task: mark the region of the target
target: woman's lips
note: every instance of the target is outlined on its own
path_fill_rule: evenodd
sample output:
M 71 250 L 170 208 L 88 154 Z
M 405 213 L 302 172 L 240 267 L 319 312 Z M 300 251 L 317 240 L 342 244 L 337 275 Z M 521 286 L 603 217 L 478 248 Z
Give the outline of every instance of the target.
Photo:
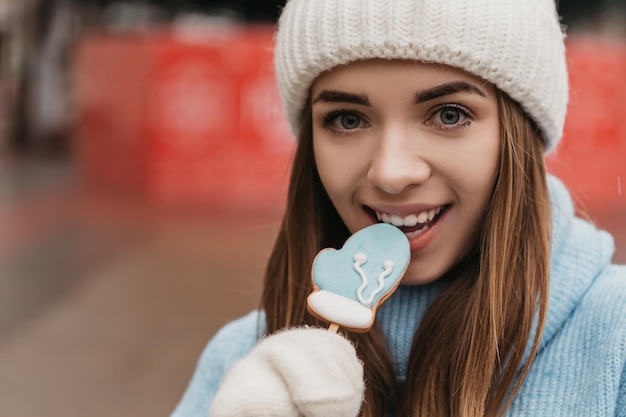
M 448 212 L 450 206 L 446 206 L 446 209 L 442 210 L 433 220 L 433 221 L 420 230 L 410 233 L 405 232 L 409 240 L 410 248 L 412 253 L 420 251 L 426 248 L 436 237 L 440 229 L 443 220 Z
M 433 239 L 437 233 L 439 220 L 444 216 L 451 205 L 447 204 L 426 210 L 413 214 L 405 215 L 393 214 L 375 210 L 368 208 L 370 217 L 374 218 L 379 222 L 393 224 L 405 233 L 410 243 L 411 253 L 424 249 Z

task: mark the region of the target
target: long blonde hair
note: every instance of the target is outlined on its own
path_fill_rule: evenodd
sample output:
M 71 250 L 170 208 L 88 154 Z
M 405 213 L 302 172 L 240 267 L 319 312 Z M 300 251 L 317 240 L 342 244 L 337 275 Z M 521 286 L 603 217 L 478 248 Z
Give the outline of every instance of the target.
M 539 131 L 516 103 L 498 91 L 501 145 L 499 174 L 484 219 L 478 244 L 462 263 L 447 275 L 450 283 L 425 314 L 414 337 L 404 389 L 399 390 L 386 342 L 377 325 L 367 334 L 346 334 L 354 342 L 359 356 L 363 362 L 366 381 L 366 393 L 361 415 L 373 417 L 385 415 L 391 397 L 400 416 L 499 416 L 505 413 L 523 382 L 538 348 L 547 309 L 549 262 L 550 209 L 543 157 L 543 147 Z M 305 110 L 292 170 L 286 210 L 266 272 L 262 300 L 268 334 L 292 325 L 321 324 L 306 312 L 306 298 L 311 290 L 310 270 L 315 254 L 325 247 L 341 247 L 350 234 L 330 201 L 319 179 L 313 153 L 310 107 Z M 532 347 L 525 363 L 523 356 L 533 333 Z

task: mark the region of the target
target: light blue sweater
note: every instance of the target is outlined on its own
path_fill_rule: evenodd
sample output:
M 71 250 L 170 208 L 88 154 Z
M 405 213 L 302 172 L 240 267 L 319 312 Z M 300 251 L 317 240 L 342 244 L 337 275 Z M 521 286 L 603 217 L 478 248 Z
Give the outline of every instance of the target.
M 565 187 L 552 176 L 549 180 L 553 218 L 553 232 L 550 285 L 549 310 L 540 350 L 522 387 L 506 416 L 588 417 L 605 416 L 626 417 L 626 266 L 611 265 L 614 248 L 613 239 L 609 234 L 574 216 L 573 204 Z M 264 332 L 263 313 L 253 312 L 222 328 L 209 343 L 203 352 L 192 380 L 172 417 L 206 417 L 209 407 L 222 378 L 238 359 L 246 355 Z M 413 335 L 425 311 L 439 293 L 438 282 L 427 286 L 401 286 L 379 311 L 377 316 L 388 338 L 396 372 L 400 381 L 404 381 Z

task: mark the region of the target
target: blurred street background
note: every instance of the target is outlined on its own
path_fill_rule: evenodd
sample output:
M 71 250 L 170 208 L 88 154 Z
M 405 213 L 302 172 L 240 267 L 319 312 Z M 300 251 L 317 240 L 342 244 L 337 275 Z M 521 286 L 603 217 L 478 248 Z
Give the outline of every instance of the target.
M 271 67 L 272 29 L 284 1 L 210 1 L 0 0 L 0 416 L 33 417 L 167 416 L 172 411 L 190 379 L 202 347 L 220 326 L 258 306 L 262 276 L 284 206 L 289 164 L 294 145 L 279 103 Z M 626 264 L 626 1 L 560 0 L 561 15 L 570 35 L 567 40 L 572 89 L 564 139 L 560 148 L 546 159 L 550 170 L 564 180 L 574 193 L 579 212 L 614 235 L 617 249 L 614 260 Z

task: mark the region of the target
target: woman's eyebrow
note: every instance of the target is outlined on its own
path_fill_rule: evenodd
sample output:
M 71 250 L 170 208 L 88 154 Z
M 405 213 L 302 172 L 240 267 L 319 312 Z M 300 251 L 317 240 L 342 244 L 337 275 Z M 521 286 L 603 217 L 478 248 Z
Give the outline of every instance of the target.
M 479 88 L 469 83 L 462 81 L 456 81 L 436 86 L 423 91 L 418 92 L 415 97 L 415 103 L 418 104 L 443 96 L 461 92 L 465 92 L 477 94 L 486 98 L 486 94 Z M 368 106 L 372 105 L 366 95 L 350 93 L 334 90 L 324 90 L 315 97 L 312 103 L 321 102 L 319 101 L 327 102 L 348 103 Z
M 317 97 L 311 102 L 314 103 L 322 101 L 327 102 L 331 102 L 348 103 L 362 105 L 366 106 L 370 106 L 370 102 L 367 96 L 365 95 L 356 94 L 333 90 L 324 90 L 317 95 Z
M 419 104 L 443 96 L 461 92 L 465 92 L 477 94 L 483 97 L 487 97 L 483 91 L 477 87 L 469 83 L 462 81 L 456 81 L 439 85 L 417 93 L 415 97 L 415 104 Z

